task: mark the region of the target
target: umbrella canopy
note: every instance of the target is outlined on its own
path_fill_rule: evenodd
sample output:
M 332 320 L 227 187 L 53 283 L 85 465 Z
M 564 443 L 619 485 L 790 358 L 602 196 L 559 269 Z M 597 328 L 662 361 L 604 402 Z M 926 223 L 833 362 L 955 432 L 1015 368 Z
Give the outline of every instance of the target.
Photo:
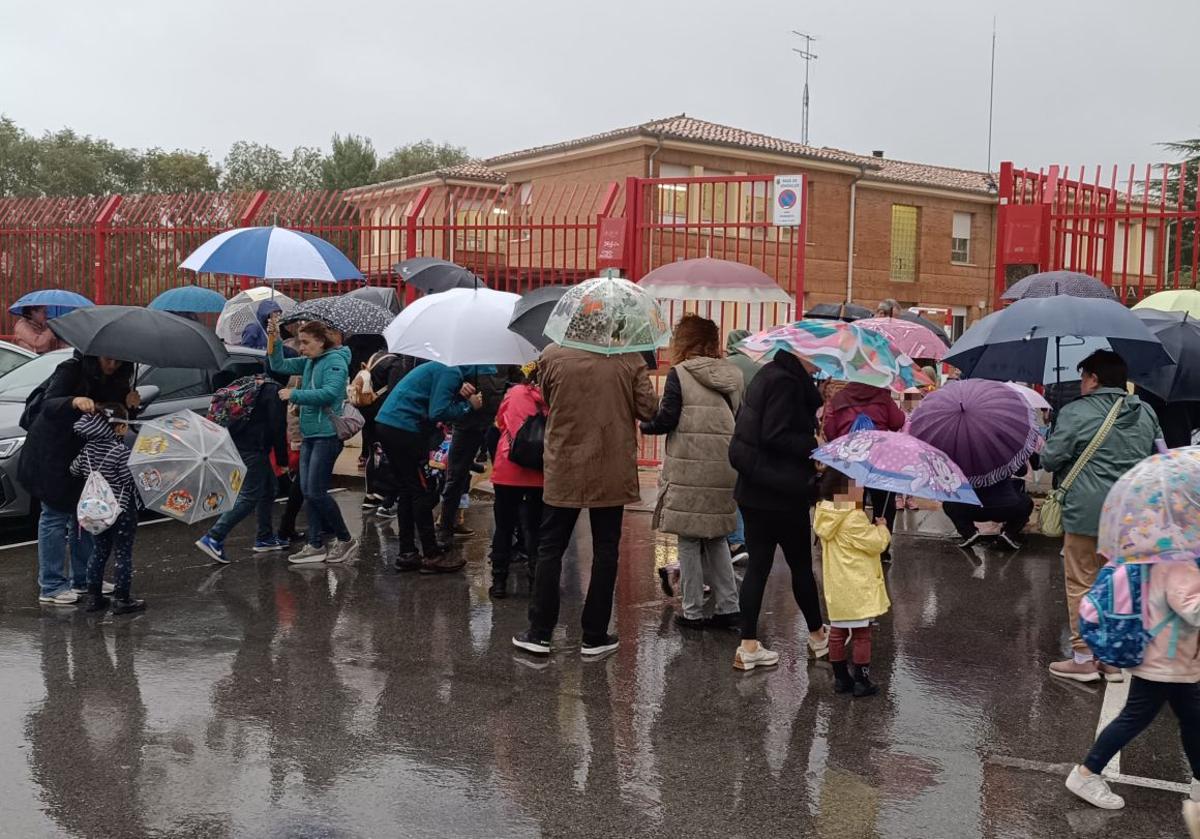
M 405 283 L 427 294 L 441 293 L 456 288 L 465 288 L 469 289 L 485 287 L 484 282 L 467 269 L 446 260 L 429 257 L 416 257 L 393 265 L 393 271 L 399 274 Z
M 100 356 L 156 366 L 219 370 L 228 359 L 228 352 L 212 331 L 199 323 L 165 312 L 138 307 L 106 305 L 80 309 L 49 322 L 50 328 L 59 338 L 86 355 Z
M 1088 340 L 1106 344 L 1122 356 L 1133 375 L 1175 363 L 1160 342 L 1134 313 L 1112 300 L 1060 296 L 1023 299 L 978 321 L 953 345 L 943 361 L 960 369 L 964 377 L 1047 383 L 1061 380 L 1046 375 L 1060 365 L 1055 363 L 1066 346 L 1085 347 Z
M 404 308 L 394 288 L 383 286 L 364 286 L 350 292 L 345 296 L 362 299 L 388 310 L 393 314 L 398 314 Z
M 550 315 L 560 299 L 571 287 L 564 285 L 546 286 L 526 292 L 515 305 L 508 328 L 524 338 L 540 351 L 552 342 L 543 334 Z
M 1014 382 L 1005 382 L 1004 384 L 1020 395 L 1031 408 L 1035 410 L 1050 410 L 1052 405 L 1039 393 L 1030 387 Z
M 194 412 L 181 411 L 166 416 L 143 422 L 129 458 L 129 468 L 138 492 L 147 508 L 190 523 L 221 514 L 231 509 L 244 480 L 245 466 L 227 430 Z
M 925 396 L 913 413 L 909 429 L 910 434 L 944 452 L 961 468 L 973 487 L 991 486 L 1018 473 L 1040 444 L 1039 424 L 1032 409 L 1022 396 L 1004 383 L 977 379 L 950 382 Z
M 1005 300 L 1018 300 L 1028 298 L 1041 298 L 1062 295 L 1074 297 L 1117 300 L 1117 296 L 1110 287 L 1092 276 L 1078 272 L 1060 270 L 1033 274 L 1022 279 L 1005 291 L 1000 297 Z
M 1185 311 L 1166 312 L 1152 309 L 1141 309 L 1134 312 L 1160 341 L 1176 362 L 1132 377 L 1137 384 L 1168 402 L 1195 401 L 1200 400 L 1200 322 Z
M 773 303 L 791 305 L 795 299 L 781 288 L 773 278 L 757 268 L 744 263 L 705 257 L 672 262 L 655 269 L 638 281 L 638 285 L 660 299 L 687 300 L 706 300 L 750 304 Z
M 831 303 L 821 303 L 813 306 L 809 311 L 804 314 L 804 319 L 830 319 L 851 322 L 861 319 L 873 317 L 874 312 L 866 307 L 848 303 L 835 304 Z
M 941 360 L 947 350 L 947 345 L 932 331 L 924 325 L 899 318 L 880 317 L 855 320 L 854 325 L 860 328 L 867 329 L 881 333 L 900 351 L 912 358 Z
M 278 305 L 284 314 L 289 313 L 298 304 L 291 298 L 277 292 L 270 287 L 260 286 L 241 292 L 228 300 L 222 310 L 215 328 L 217 336 L 226 343 L 237 344 L 241 339 L 242 333 L 246 326 L 257 320 L 257 307 L 262 301 L 270 300 Z
M 180 267 L 202 273 L 230 274 L 273 280 L 309 280 L 330 282 L 365 279 L 352 262 L 334 245 L 314 235 L 279 227 L 248 227 L 226 231 L 209 239 L 184 260 Z
M 381 335 L 395 316 L 388 310 L 359 298 L 342 295 L 313 299 L 300 303 L 280 321 L 286 323 L 303 320 L 322 322 L 346 336 L 361 335 Z
M 741 350 L 757 361 L 780 350 L 786 350 L 807 360 L 819 369 L 816 377 L 863 383 L 902 392 L 911 387 L 932 384 L 927 376 L 913 365 L 911 359 L 896 348 L 880 333 L 839 321 L 806 319 L 752 335 L 738 345 Z
M 897 317 L 897 319 L 921 325 L 926 328 L 940 339 L 946 347 L 950 346 L 952 342 L 942 326 L 919 315 L 913 312 L 903 311 Z
M 1163 311 L 1177 311 L 1189 313 L 1192 317 L 1200 318 L 1200 291 L 1192 289 L 1179 289 L 1159 292 L 1148 297 L 1139 302 L 1133 307 L 1135 310 L 1152 309 Z
M 1098 537 L 1098 553 L 1115 562 L 1154 562 L 1168 560 L 1194 561 L 1200 553 L 1200 447 L 1192 446 L 1173 450 L 1146 458 L 1123 475 L 1110 489 L 1101 512 Z
M 26 307 L 37 306 L 46 306 L 48 319 L 56 318 L 80 308 L 90 307 L 95 304 L 89 299 L 82 295 L 62 289 L 44 289 L 30 292 L 24 295 L 9 306 L 9 313 L 16 315 L 21 315 Z
M 148 308 L 162 311 L 200 313 L 221 313 L 227 301 L 219 292 L 196 285 L 186 285 L 165 291 L 157 296 L 148 304 Z
M 612 275 L 587 280 L 569 289 L 560 299 L 552 311 L 544 331 L 545 336 L 560 345 L 605 355 L 654 350 L 668 342 L 670 329 L 655 298 L 647 291 L 627 280 Z
M 952 501 L 979 505 L 979 499 L 959 467 L 942 451 L 907 434 L 884 431 L 858 431 L 846 435 L 828 443 L 813 452 L 812 458 L 845 474 L 865 487 L 901 494 L 941 501 Z
M 526 340 L 508 329 L 518 295 L 482 288 L 478 289 L 453 289 L 442 293 L 427 295 L 408 306 L 383 331 L 391 352 L 437 361 L 450 366 L 524 364 L 537 358 L 538 350 Z

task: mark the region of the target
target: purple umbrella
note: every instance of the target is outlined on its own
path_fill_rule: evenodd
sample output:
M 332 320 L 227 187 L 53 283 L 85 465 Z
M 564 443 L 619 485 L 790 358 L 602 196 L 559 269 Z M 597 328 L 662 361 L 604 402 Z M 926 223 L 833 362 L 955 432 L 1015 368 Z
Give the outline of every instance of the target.
M 1110 287 L 1092 276 L 1078 272 L 1061 270 L 1033 274 L 1015 283 L 1000 296 L 1005 300 L 1017 300 L 1034 297 L 1049 297 L 1063 295 L 1074 297 L 1117 300 L 1117 296 Z
M 980 379 L 949 381 L 944 387 L 927 395 L 913 413 L 909 433 L 944 452 L 961 467 L 971 485 L 975 487 L 989 486 L 1016 474 L 1040 444 L 1041 439 L 1034 413 L 1024 398 L 1004 383 Z

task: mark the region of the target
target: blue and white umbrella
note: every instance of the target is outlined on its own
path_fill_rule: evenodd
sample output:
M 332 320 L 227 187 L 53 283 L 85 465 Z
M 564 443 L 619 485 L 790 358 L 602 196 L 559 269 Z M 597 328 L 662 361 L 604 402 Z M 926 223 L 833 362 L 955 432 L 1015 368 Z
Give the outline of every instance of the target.
M 332 282 L 344 280 L 363 280 L 363 276 L 351 261 L 332 244 L 314 235 L 281 227 L 251 227 L 230 230 L 213 237 L 200 246 L 180 266 L 197 272 L 246 276 L 272 280 L 310 280 Z
M 34 307 L 39 306 L 46 307 L 48 320 L 59 317 L 77 309 L 94 306 L 92 301 L 84 296 L 73 292 L 61 289 L 43 289 L 27 293 L 10 305 L 9 312 L 15 315 L 22 315 L 26 307 Z

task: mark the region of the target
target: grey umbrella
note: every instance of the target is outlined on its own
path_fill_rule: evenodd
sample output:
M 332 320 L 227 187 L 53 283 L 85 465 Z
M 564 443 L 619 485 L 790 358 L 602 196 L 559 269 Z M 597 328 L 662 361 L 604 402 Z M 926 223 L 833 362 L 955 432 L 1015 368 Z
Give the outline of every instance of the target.
M 1029 298 L 1042 298 L 1060 295 L 1083 298 L 1092 298 L 1116 300 L 1116 295 L 1111 288 L 1092 276 L 1078 272 L 1060 270 L 1033 274 L 1022 279 L 1005 291 L 1000 298 L 1007 300 L 1017 300 Z
M 49 322 L 50 328 L 61 339 L 86 355 L 100 356 L 161 367 L 173 367 L 220 370 L 228 359 L 228 352 L 212 330 L 199 323 L 162 311 L 140 307 L 104 305 L 79 309 Z
M 393 288 L 384 286 L 365 286 L 347 293 L 345 296 L 364 300 L 388 310 L 398 315 L 404 306 Z
M 301 303 L 281 321 L 285 324 L 300 321 L 319 321 L 348 336 L 357 335 L 382 335 L 384 328 L 395 318 L 391 311 L 364 300 L 347 295 L 340 295 L 309 300 Z
M 551 341 L 543 333 L 550 315 L 558 301 L 572 286 L 556 285 L 543 287 L 526 292 L 516 304 L 508 328 L 524 338 L 540 350 L 545 348 Z
M 1175 360 L 1175 364 L 1157 368 L 1148 372 L 1132 376 L 1136 383 L 1169 403 L 1200 400 L 1200 320 L 1193 318 L 1186 312 L 1169 312 L 1146 309 L 1132 311 L 1155 335 Z
M 873 317 L 874 313 L 866 307 L 850 303 L 822 303 L 814 305 L 809 311 L 804 313 L 804 318 L 825 319 L 834 319 L 849 322 L 856 320 Z
M 430 257 L 416 257 L 393 265 L 393 270 L 400 275 L 404 282 L 427 294 L 439 293 L 455 288 L 472 288 L 485 287 L 484 282 L 467 269 L 448 261 Z

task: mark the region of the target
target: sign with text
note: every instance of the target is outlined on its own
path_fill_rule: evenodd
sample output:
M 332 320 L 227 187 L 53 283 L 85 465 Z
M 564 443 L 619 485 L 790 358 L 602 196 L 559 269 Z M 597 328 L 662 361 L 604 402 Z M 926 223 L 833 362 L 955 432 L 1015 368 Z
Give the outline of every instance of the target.
M 626 222 L 625 218 L 601 217 L 599 221 L 599 227 L 597 245 L 597 268 L 615 267 L 624 268 L 624 253 Z
M 804 175 L 775 175 L 774 182 L 772 223 L 777 226 L 799 227 L 802 223 L 804 207 L 803 195 L 804 187 Z

